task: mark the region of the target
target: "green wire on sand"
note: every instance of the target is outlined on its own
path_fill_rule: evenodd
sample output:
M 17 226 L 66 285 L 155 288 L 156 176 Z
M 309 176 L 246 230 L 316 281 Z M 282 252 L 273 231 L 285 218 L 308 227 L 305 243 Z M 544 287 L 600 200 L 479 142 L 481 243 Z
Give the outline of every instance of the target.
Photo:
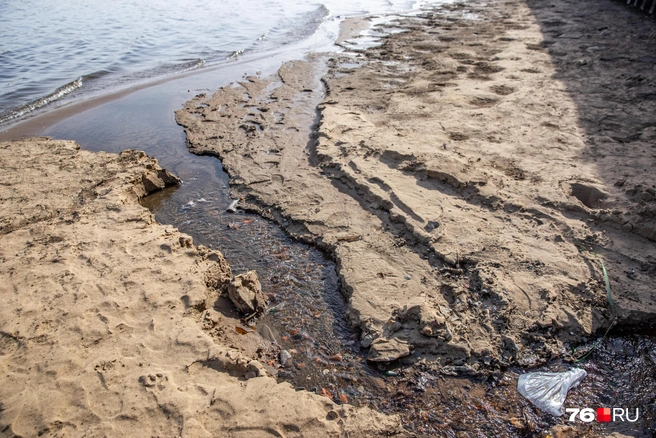
M 616 311 L 613 300 L 612 295 L 608 274 L 604 264 L 602 260 L 598 254 L 592 253 L 600 262 L 604 278 L 606 288 L 607 298 L 610 307 L 611 313 L 611 323 L 602 337 L 603 338 L 598 339 L 597 341 L 589 351 L 574 362 L 575 364 L 579 364 L 589 356 L 600 344 L 605 338 L 609 332 L 611 328 L 615 325 L 616 321 Z

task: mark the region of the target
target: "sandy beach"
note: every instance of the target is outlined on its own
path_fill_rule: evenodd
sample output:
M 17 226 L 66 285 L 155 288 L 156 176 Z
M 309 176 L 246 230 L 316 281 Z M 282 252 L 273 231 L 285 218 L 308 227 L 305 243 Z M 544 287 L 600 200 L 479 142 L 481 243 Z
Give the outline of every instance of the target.
M 656 322 L 656 185 L 653 174 L 656 158 L 656 56 L 656 21 L 617 2 L 602 1 L 584 10 L 576 1 L 473 1 L 428 11 L 373 28 L 385 34 L 379 46 L 363 50 L 347 44 L 369 25 L 366 19 L 346 20 L 338 43 L 347 49 L 330 55 L 316 54 L 284 64 L 273 77 L 249 76 L 236 83 L 192 98 L 174 117 L 186 130 L 188 152 L 220 158 L 239 208 L 254 211 L 280 225 L 290 236 L 321 249 L 336 262 L 349 320 L 371 368 L 408 378 L 384 382 L 377 389 L 418 408 L 396 407 L 381 413 L 367 406 L 354 407 L 331 396 L 276 382 L 275 376 L 284 366 L 276 341 L 259 335 L 257 318 L 246 321 L 225 299 L 234 274 L 219 250 L 196 246 L 190 237 L 156 221 L 139 200 L 181 181 L 144 153 L 132 150 L 117 154 L 82 152 L 74 142 L 42 138 L 0 143 L 0 233 L 0 300 L 0 436 L 441 436 L 475 436 L 495 430 L 502 436 L 647 436 L 656 423 L 653 408 L 645 405 L 643 423 L 606 428 L 543 417 L 514 391 L 517 372 L 557 361 L 567 365 L 578 357 L 572 350 L 604 334 L 612 324 L 616 334 L 652 333 Z M 632 401 L 645 404 L 656 389 L 656 367 L 647 354 L 643 396 Z M 423 394 L 416 389 L 419 374 L 431 376 L 444 387 Z M 574 396 L 578 402 L 601 402 L 590 394 Z M 467 407 L 449 419 L 443 407 Z M 612 296 L 608 296 L 602 266 L 607 270 Z

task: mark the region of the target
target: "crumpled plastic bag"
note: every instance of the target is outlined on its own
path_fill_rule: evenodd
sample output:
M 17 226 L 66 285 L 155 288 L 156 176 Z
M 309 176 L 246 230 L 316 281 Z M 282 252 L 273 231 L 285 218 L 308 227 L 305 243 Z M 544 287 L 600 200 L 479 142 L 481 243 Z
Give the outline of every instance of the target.
M 566 372 L 557 373 L 543 372 L 526 373 L 519 376 L 517 388 L 520 393 L 540 409 L 549 413 L 555 416 L 560 416 L 564 414 L 563 405 L 569 389 L 577 386 L 583 378 L 587 375 L 586 371 L 580 368 L 573 368 Z

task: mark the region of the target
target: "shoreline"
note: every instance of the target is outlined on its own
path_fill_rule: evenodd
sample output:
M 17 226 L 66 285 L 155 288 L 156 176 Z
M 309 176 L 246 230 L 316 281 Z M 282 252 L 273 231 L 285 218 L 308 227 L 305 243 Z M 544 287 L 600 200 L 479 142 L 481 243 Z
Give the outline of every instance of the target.
M 291 47 L 281 47 L 266 53 L 256 53 L 246 57 L 215 64 L 205 68 L 192 70 L 135 84 L 128 87 L 65 104 L 60 107 L 39 109 L 35 114 L 29 114 L 24 118 L 6 124 L 0 128 L 0 141 L 11 141 L 25 138 L 42 136 L 45 130 L 61 122 L 103 105 L 117 101 L 136 93 L 153 88 L 169 88 L 165 92 L 172 96 L 182 89 L 196 90 L 204 87 L 209 90 L 205 85 L 219 81 L 234 82 L 242 75 L 236 72 L 244 70 L 262 72 L 265 76 L 274 72 L 280 64 L 290 59 L 294 59 L 299 55 L 289 55 L 300 50 L 304 55 L 319 52 L 328 53 L 338 46 L 339 36 L 337 41 L 329 41 L 327 35 L 330 31 L 330 25 L 325 28 L 316 31 L 321 34 L 320 43 L 310 38 L 296 43 Z M 344 22 L 353 23 L 366 23 L 368 15 L 347 17 L 340 21 L 339 28 Z M 356 24 L 352 30 L 341 29 L 337 35 L 353 37 L 359 32 L 365 29 Z M 176 98 L 174 103 L 181 105 L 189 98 Z M 200 83 L 201 87 L 194 86 L 194 78 Z M 176 81 L 181 85 L 175 85 Z
M 242 60 L 228 62 L 201 69 L 185 72 L 168 77 L 158 78 L 104 94 L 88 98 L 78 102 L 74 102 L 40 113 L 33 115 L 9 124 L 0 131 L 0 141 L 11 141 L 25 138 L 41 136 L 45 130 L 61 122 L 103 105 L 117 101 L 141 91 L 159 87 L 168 87 L 170 96 L 175 94 L 172 90 L 181 90 L 180 86 L 176 86 L 174 82 L 182 82 L 193 83 L 193 77 L 213 76 L 215 73 L 240 69 L 241 66 L 253 64 L 265 71 L 272 71 L 276 69 L 271 62 L 260 63 L 272 57 L 277 61 L 285 57 L 279 56 L 287 50 L 279 49 L 265 55 L 255 56 Z M 185 99 L 176 99 L 183 103 Z M 208 78 L 203 81 L 208 83 Z

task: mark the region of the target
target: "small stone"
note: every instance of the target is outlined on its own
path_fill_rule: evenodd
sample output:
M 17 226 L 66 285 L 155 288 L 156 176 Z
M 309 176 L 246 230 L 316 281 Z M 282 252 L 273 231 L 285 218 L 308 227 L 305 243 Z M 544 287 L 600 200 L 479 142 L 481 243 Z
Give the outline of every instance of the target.
M 373 342 L 373 338 L 371 335 L 367 335 L 361 339 L 361 346 L 364 348 L 368 348 L 372 343 Z
M 279 359 L 280 363 L 284 366 L 288 366 L 292 365 L 292 357 L 290 353 L 286 350 L 281 350 L 279 354 Z
M 263 364 L 256 360 L 251 360 L 247 365 L 247 376 L 250 372 L 253 376 L 249 378 L 257 377 L 266 376 L 266 369 Z
M 179 185 L 181 182 L 177 177 L 165 170 L 160 170 L 158 171 L 149 171 L 142 174 L 142 183 L 145 190 L 147 194 L 160 190 L 168 186 L 173 185 Z
M 330 360 L 339 362 L 343 360 L 343 359 L 342 355 L 338 353 L 330 357 Z
M 389 340 L 382 338 L 378 338 L 373 342 L 369 351 L 367 359 L 373 362 L 389 362 L 410 355 L 410 349 L 407 343 L 401 341 L 395 338 Z
M 623 225 L 623 229 L 628 232 L 632 231 L 633 229 L 633 225 L 629 222 L 628 222 Z
M 228 286 L 228 295 L 231 300 L 239 312 L 247 315 L 264 312 L 266 308 L 266 299 L 261 290 L 261 285 L 255 271 L 250 271 L 246 273 L 238 275 L 232 280 Z
M 409 275 L 405 275 L 404 278 L 406 280 L 410 280 L 411 278 L 411 276 Z

